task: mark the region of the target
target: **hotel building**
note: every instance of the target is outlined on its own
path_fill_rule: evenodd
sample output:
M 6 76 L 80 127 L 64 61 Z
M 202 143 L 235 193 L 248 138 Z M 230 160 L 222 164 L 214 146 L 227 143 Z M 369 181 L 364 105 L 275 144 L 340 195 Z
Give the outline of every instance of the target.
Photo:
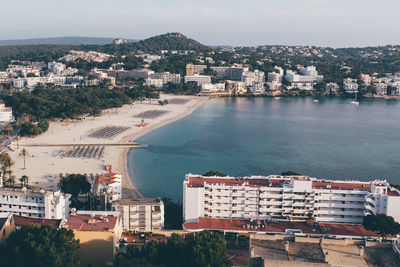
M 327 223 L 361 223 L 365 215 L 383 213 L 394 217 L 396 221 L 400 222 L 400 192 L 390 186 L 388 182 L 375 180 L 371 182 L 349 181 L 339 181 L 318 179 L 305 176 L 255 176 L 239 178 L 233 177 L 207 177 L 199 175 L 187 174 L 183 186 L 183 214 L 185 222 L 197 221 L 201 218 L 214 218 L 260 220 L 305 220 L 313 218 L 316 222 Z
M 123 230 L 154 231 L 163 229 L 164 225 L 164 204 L 160 198 L 133 198 L 131 199 L 120 199 L 112 203 L 112 210 L 120 212 L 122 220 L 122 226 Z
M 54 192 L 50 191 L 21 188 L 23 189 L 15 188 L 0 188 L 0 216 L 5 214 L 12 213 L 20 216 L 24 216 L 33 218 L 56 219 L 64 219 L 68 218 L 70 209 L 69 208 L 71 195 L 62 193 L 59 191 Z

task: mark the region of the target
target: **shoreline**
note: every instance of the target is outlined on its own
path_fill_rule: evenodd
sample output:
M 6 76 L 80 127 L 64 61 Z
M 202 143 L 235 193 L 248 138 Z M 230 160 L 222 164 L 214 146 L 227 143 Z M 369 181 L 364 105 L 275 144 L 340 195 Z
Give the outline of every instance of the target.
M 105 146 L 104 153 L 100 158 L 81 156 L 66 156 L 65 151 L 73 147 L 83 147 L 94 143 L 101 148 L 103 144 L 133 141 L 146 134 L 170 123 L 178 120 L 190 114 L 208 100 L 210 97 L 188 96 L 161 94 L 159 99 L 166 100 L 178 99 L 184 102 L 169 103 L 163 106 L 159 105 L 158 100 L 147 100 L 143 102 L 137 101 L 130 105 L 125 105 L 119 108 L 104 110 L 100 117 L 89 117 L 83 120 L 65 121 L 58 121 L 50 122 L 50 127 L 46 132 L 38 136 L 20 138 L 18 147 L 16 141 L 9 145 L 12 149 L 9 153 L 15 164 L 12 170 L 17 179 L 23 175 L 29 176 L 30 185 L 48 190 L 57 190 L 60 176 L 73 173 L 78 173 L 93 176 L 106 173 L 105 165 L 112 165 L 112 172 L 122 174 L 122 194 L 124 198 L 141 196 L 134 183 L 134 178 L 129 174 L 128 155 L 130 147 Z M 102 128 L 121 126 L 127 129 L 113 136 L 92 136 L 92 134 Z M 137 127 L 141 122 L 141 114 L 152 111 L 163 111 L 162 115 L 143 115 L 146 122 L 151 123 L 145 127 Z M 24 160 L 19 155 L 23 147 L 29 152 L 26 158 L 26 170 L 23 164 Z M 37 144 L 50 144 L 50 146 L 31 146 Z M 72 144 L 68 148 L 60 144 Z
M 121 162 L 125 163 L 120 173 L 123 177 L 127 177 L 128 181 L 126 181 L 125 185 L 129 186 L 124 188 L 124 178 L 122 184 L 122 194 L 125 199 L 127 194 L 127 198 L 136 197 L 142 197 L 142 195 L 136 187 L 133 181 L 134 177 L 129 173 L 128 154 L 130 150 L 129 148 L 122 148 L 120 154 Z M 182 113 L 176 117 L 165 120 L 149 128 L 145 128 L 146 130 L 128 137 L 128 136 L 124 137 L 129 140 L 122 140 L 125 141 L 134 141 L 139 138 L 143 136 L 164 126 L 179 120 L 189 115 L 202 105 L 209 98 L 203 98 L 202 100 L 197 102 L 194 106 L 190 107 Z

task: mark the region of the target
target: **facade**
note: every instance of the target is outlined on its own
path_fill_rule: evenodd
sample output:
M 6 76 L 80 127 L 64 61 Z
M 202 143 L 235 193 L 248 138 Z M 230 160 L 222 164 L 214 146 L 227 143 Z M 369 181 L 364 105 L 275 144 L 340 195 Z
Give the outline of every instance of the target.
M 201 85 L 203 93 L 204 92 L 211 92 L 209 93 L 216 92 L 225 92 L 225 83 L 218 83 L 214 84 L 210 83 L 204 83 Z
M 77 254 L 81 259 L 80 266 L 110 266 L 116 253 L 117 248 L 116 244 L 117 244 L 122 233 L 121 222 L 118 212 L 102 211 L 79 211 L 76 213 L 72 213 L 64 227 L 74 232 L 75 238 L 80 240 L 80 248 Z
M 65 194 L 60 191 L 50 191 L 30 189 L 22 188 L 23 189 L 15 188 L 0 188 L 0 216 L 5 214 L 12 213 L 17 215 L 35 218 L 56 219 L 64 219 L 68 218 L 70 209 L 69 207 L 71 194 Z
M 286 75 L 285 77 L 287 81 L 297 83 L 315 83 L 322 82 L 323 80 L 323 75 L 319 75 L 315 67 L 313 66 L 309 66 L 309 67 L 301 69 L 299 72 L 299 74 L 294 71 L 291 70 L 287 70 Z
M 325 88 L 325 92 L 327 93 L 336 94 L 339 90 L 339 85 L 337 83 L 329 82 L 331 83 L 327 83 Z
M 132 199 L 120 199 L 112 203 L 112 209 L 115 211 L 120 212 L 122 220 L 122 226 L 123 230 L 142 231 L 155 231 L 163 229 L 164 225 L 164 204 L 160 198 L 134 198 Z
M 5 241 L 9 236 L 15 229 L 15 225 L 12 213 L 9 213 L 5 215 L 0 215 L 0 245 L 5 242 Z
M 48 67 L 49 71 L 55 74 L 62 74 L 66 69 L 66 65 L 62 63 L 53 61 L 48 63 Z
M 359 86 L 357 82 L 357 79 L 346 78 L 344 79 L 343 80 L 343 86 L 344 90 L 348 93 L 353 93 L 358 92 L 358 88 Z
M 387 95 L 387 85 L 388 84 L 384 83 L 378 82 L 380 83 L 374 83 L 373 86 L 375 90 L 377 95 L 383 96 Z
M 160 88 L 163 87 L 164 84 L 162 79 L 159 79 L 149 78 L 145 80 L 147 86 L 152 86 L 156 88 Z
M 186 67 L 186 75 L 189 76 L 199 75 L 199 74 L 203 73 L 204 69 L 208 68 L 207 67 L 206 65 L 201 65 L 187 64 Z
M 13 121 L 12 108 L 10 107 L 6 107 L 4 102 L 2 101 L 0 101 L 0 124 L 8 123 L 12 121 Z
M 156 73 L 150 74 L 149 78 L 152 79 L 161 79 L 163 84 L 167 84 L 169 82 L 177 84 L 179 84 L 181 80 L 181 78 L 180 74 L 175 74 L 167 72 L 164 72 L 160 73 Z
M 192 76 L 185 76 L 184 81 L 186 82 L 184 83 L 191 82 L 195 82 L 200 86 L 204 83 L 211 83 L 211 76 L 201 75 L 196 75 Z
M 245 94 L 247 91 L 246 85 L 244 82 L 238 81 L 232 81 L 228 80 L 226 90 L 230 93 L 234 95 Z
M 241 178 L 233 177 L 206 177 L 199 175 L 188 174 L 183 184 L 183 199 L 184 221 L 195 221 L 201 218 L 216 218 L 266 220 L 276 219 L 291 220 L 305 220 L 313 217 L 317 222 L 334 223 L 361 223 L 365 215 L 383 213 L 394 217 L 396 221 L 400 222 L 400 192 L 390 186 L 388 182 L 375 180 L 371 182 L 323 180 L 304 176 L 254 176 Z

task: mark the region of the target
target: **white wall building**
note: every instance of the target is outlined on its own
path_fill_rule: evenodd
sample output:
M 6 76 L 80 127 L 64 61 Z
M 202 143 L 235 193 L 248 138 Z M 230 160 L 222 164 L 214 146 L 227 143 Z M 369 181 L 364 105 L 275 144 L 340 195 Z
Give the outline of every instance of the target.
M 163 229 L 164 225 L 164 204 L 160 198 L 134 198 L 132 199 L 121 199 L 112 203 L 112 209 L 121 213 L 122 223 L 123 230 L 140 231 L 154 231 Z
M 254 176 L 241 178 L 233 177 L 206 177 L 199 175 L 187 174 L 183 186 L 183 205 L 184 221 L 196 221 L 202 217 L 210 218 L 255 219 L 259 220 L 270 219 L 281 219 L 304 220 L 311 216 L 318 222 L 347 223 L 361 223 L 364 216 L 373 213 L 383 213 L 394 217 L 396 221 L 400 222 L 400 192 L 392 187 L 385 181 L 362 182 L 356 181 L 338 181 L 317 179 L 304 176 Z
M 185 76 L 184 81 L 186 82 L 184 83 L 191 82 L 195 82 L 200 86 L 204 83 L 211 83 L 211 76 L 203 75 L 195 75 L 191 76 Z
M 149 78 L 145 80 L 147 86 L 152 86 L 156 88 L 160 88 L 163 87 L 164 84 L 162 79 L 159 79 Z
M 203 83 L 201 86 L 203 92 L 225 92 L 225 83 L 218 83 L 214 84 L 210 83 Z
M 346 78 L 344 79 L 343 80 L 343 87 L 345 91 L 349 93 L 353 93 L 358 92 L 358 88 L 359 86 L 357 82 L 357 79 Z
M 55 74 L 62 74 L 66 69 L 66 65 L 62 63 L 53 61 L 48 63 L 48 67 L 49 71 Z
M 62 193 L 59 191 L 52 192 L 52 191 L 39 190 L 22 188 L 23 189 L 15 188 L 0 188 L 0 215 L 11 212 L 18 215 L 35 218 L 56 219 L 65 219 L 69 217 L 70 207 L 69 209 L 71 195 Z
M 8 123 L 12 121 L 13 121 L 12 108 L 10 107 L 6 107 L 4 102 L 0 100 L 0 123 L 5 124 L 3 123 Z
M 306 83 L 310 83 L 315 82 L 313 83 L 322 82 L 323 80 L 323 75 L 318 75 L 318 73 L 315 67 L 313 66 L 309 66 L 309 67 L 301 69 L 299 72 L 299 74 L 294 71 L 290 70 L 287 70 L 286 75 L 285 77 L 287 81 L 292 82 Z

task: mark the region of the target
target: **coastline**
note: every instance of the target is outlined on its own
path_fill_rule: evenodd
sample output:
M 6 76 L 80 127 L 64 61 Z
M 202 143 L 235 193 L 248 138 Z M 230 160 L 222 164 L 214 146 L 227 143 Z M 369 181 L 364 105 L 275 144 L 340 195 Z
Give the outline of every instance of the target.
M 64 146 L 59 146 L 55 144 L 73 144 L 77 147 L 96 142 L 99 146 L 103 144 L 128 142 L 133 141 L 142 136 L 170 123 L 178 120 L 190 114 L 204 103 L 209 97 L 167 95 L 161 94 L 160 99 L 173 100 L 171 99 L 185 100 L 185 103 L 172 103 L 162 106 L 158 104 L 158 100 L 136 102 L 132 105 L 125 105 L 121 108 L 106 110 L 98 117 L 89 117 L 84 120 L 78 121 L 50 122 L 50 126 L 47 132 L 32 138 L 20 138 L 18 147 L 15 141 L 11 146 L 12 150 L 9 154 L 15 163 L 12 169 L 17 179 L 23 175 L 28 175 L 31 185 L 49 190 L 56 190 L 61 175 L 76 173 L 91 175 L 106 173 L 105 167 L 106 163 L 112 165 L 112 171 L 122 175 L 123 197 L 141 197 L 134 184 L 133 179 L 129 174 L 127 155 L 129 151 L 129 147 L 105 146 L 103 158 L 93 158 L 63 157 L 63 153 L 68 148 Z M 116 136 L 96 138 L 89 135 L 99 129 L 108 126 L 122 126 L 128 129 Z M 136 127 L 141 121 L 140 114 L 154 110 L 164 111 L 161 115 L 145 119 L 145 121 L 151 123 L 146 127 Z M 26 170 L 23 164 L 24 160 L 19 155 L 23 147 L 29 152 L 26 158 Z M 44 143 L 49 146 L 31 146 Z
M 123 190 L 122 194 L 124 198 L 138 197 L 142 197 L 141 193 L 138 190 L 133 182 L 134 178 L 129 172 L 129 166 L 127 158 L 128 154 L 130 150 L 129 148 L 122 148 L 120 154 L 121 162 L 124 166 L 119 168 L 122 176 L 128 179 L 123 179 L 122 184 Z M 197 102 L 194 106 L 189 107 L 182 113 L 176 117 L 165 120 L 155 125 L 150 126 L 149 128 L 145 128 L 145 130 L 131 136 L 124 137 L 122 141 L 134 141 L 139 138 L 153 131 L 166 125 L 179 120 L 189 115 L 203 104 L 209 98 L 202 98 L 202 100 Z

